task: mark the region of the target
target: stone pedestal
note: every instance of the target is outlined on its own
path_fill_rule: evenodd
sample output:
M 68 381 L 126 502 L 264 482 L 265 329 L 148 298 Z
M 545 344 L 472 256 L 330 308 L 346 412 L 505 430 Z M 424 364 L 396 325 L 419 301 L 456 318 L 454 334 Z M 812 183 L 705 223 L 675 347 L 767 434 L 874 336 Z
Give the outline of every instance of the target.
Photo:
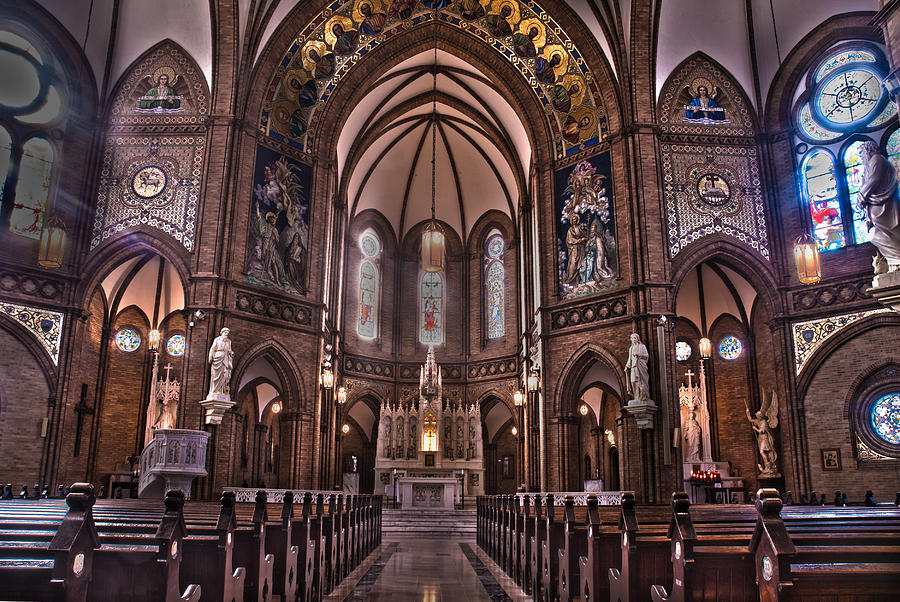
M 217 394 L 210 394 L 206 399 L 199 402 L 201 406 L 205 409 L 205 424 L 213 424 L 217 425 L 221 424 L 225 412 L 232 408 L 236 404 L 231 399 L 229 395 Z
M 625 407 L 626 412 L 634 418 L 639 429 L 654 429 L 654 417 L 658 410 L 658 406 L 651 400 L 630 400 Z
M 900 312 L 900 270 L 877 275 L 873 279 L 873 286 L 867 291 L 883 305 L 897 312 Z
M 141 498 L 164 498 L 167 490 L 178 490 L 184 493 L 186 499 L 190 499 L 191 485 L 194 478 L 208 476 L 205 467 L 207 445 L 210 433 L 203 431 L 180 429 L 156 429 L 154 433 L 154 438 L 142 451 L 140 463 L 140 476 L 137 495 Z

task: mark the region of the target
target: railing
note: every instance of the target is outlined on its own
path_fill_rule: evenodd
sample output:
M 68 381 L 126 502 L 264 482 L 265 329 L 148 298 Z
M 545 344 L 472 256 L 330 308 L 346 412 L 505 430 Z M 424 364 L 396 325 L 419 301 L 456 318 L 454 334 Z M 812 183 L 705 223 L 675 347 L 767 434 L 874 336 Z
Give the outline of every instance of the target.
M 318 494 L 323 494 L 323 503 L 328 503 L 333 495 L 346 495 L 344 491 L 326 490 L 288 489 L 277 489 L 262 487 L 225 487 L 222 491 L 235 492 L 235 502 L 255 502 L 255 496 L 258 491 L 265 491 L 268 503 L 282 503 L 287 492 L 293 492 L 293 502 L 297 504 L 302 503 L 305 493 L 310 493 L 314 500 Z
M 554 506 L 563 506 L 567 496 L 573 496 L 575 505 L 578 506 L 586 506 L 588 496 L 593 495 L 597 496 L 598 504 L 602 506 L 612 506 L 621 505 L 621 495 L 624 493 L 635 493 L 632 491 L 613 491 L 591 492 L 578 491 L 580 492 L 550 492 L 516 493 L 521 505 L 527 496 L 530 505 L 532 506 L 536 503 L 544 506 L 547 495 L 553 495 L 553 500 Z

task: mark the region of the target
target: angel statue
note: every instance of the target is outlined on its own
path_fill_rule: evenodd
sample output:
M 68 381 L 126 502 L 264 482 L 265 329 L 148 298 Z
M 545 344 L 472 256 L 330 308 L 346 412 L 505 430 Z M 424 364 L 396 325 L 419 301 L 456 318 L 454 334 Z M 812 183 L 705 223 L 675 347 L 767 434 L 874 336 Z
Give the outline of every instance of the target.
M 745 406 L 747 418 L 756 434 L 759 451 L 763 461 L 762 465 L 758 464 L 759 476 L 765 478 L 777 478 L 781 476 L 777 469 L 776 462 L 777 458 L 773 430 L 778 427 L 778 401 L 776 392 L 773 390 L 768 403 L 764 401 L 762 407 L 755 413 L 755 418 L 751 416 L 749 406 Z
M 690 86 L 685 86 L 679 95 L 679 105 L 683 105 L 685 113 L 685 121 L 705 123 L 727 123 L 726 111 L 718 100 L 723 96 L 720 89 L 701 79 L 691 83 L 696 83 L 696 91 Z

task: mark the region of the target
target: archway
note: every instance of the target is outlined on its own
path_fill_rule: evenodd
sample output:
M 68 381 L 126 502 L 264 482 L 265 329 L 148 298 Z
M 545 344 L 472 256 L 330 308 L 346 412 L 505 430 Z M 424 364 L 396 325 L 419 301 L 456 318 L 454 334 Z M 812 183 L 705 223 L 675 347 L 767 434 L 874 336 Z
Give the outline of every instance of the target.
M 355 493 L 374 493 L 376 438 L 379 426 L 378 409 L 381 403 L 372 396 L 367 395 L 353 400 L 343 412 L 338 427 L 339 446 L 338 451 L 340 462 L 338 470 L 341 474 L 338 482 L 342 482 L 344 490 Z
M 481 411 L 484 447 L 485 491 L 487 495 L 515 492 L 522 480 L 522 460 L 518 442 L 520 425 L 507 404 L 495 396 L 489 396 L 481 402 Z

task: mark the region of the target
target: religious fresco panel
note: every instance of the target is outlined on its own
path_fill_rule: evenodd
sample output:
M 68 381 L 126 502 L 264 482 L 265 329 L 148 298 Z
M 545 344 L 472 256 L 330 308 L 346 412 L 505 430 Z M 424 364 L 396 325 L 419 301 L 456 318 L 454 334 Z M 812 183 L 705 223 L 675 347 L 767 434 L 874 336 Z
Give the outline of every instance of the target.
M 172 237 L 189 251 L 193 251 L 203 163 L 206 147 L 206 123 L 208 112 L 208 93 L 203 75 L 192 60 L 179 47 L 166 43 L 149 52 L 121 81 L 111 108 L 103 156 L 91 242 L 91 249 L 129 229 L 141 226 L 156 229 Z
M 332 2 L 300 31 L 283 57 L 264 99 L 259 128 L 271 137 L 301 150 L 311 148 L 316 135 L 316 121 L 339 81 L 367 54 L 399 33 L 431 22 L 435 19 L 476 37 L 511 63 L 521 74 L 545 108 L 558 157 L 572 156 L 603 141 L 608 135 L 607 113 L 596 82 L 581 53 L 565 32 L 538 3 L 530 0 L 415 0 L 351 0 Z
M 610 153 L 606 152 L 556 171 L 555 177 L 555 208 L 557 239 L 559 293 L 564 298 L 572 298 L 597 292 L 615 287 L 618 275 L 616 235 L 612 197 L 611 164 Z
M 248 246 L 245 272 L 247 282 L 272 288 L 296 295 L 305 294 L 308 261 L 309 213 L 309 195 L 311 179 L 311 167 L 287 157 L 275 150 L 259 145 L 257 151 L 250 207 Z

